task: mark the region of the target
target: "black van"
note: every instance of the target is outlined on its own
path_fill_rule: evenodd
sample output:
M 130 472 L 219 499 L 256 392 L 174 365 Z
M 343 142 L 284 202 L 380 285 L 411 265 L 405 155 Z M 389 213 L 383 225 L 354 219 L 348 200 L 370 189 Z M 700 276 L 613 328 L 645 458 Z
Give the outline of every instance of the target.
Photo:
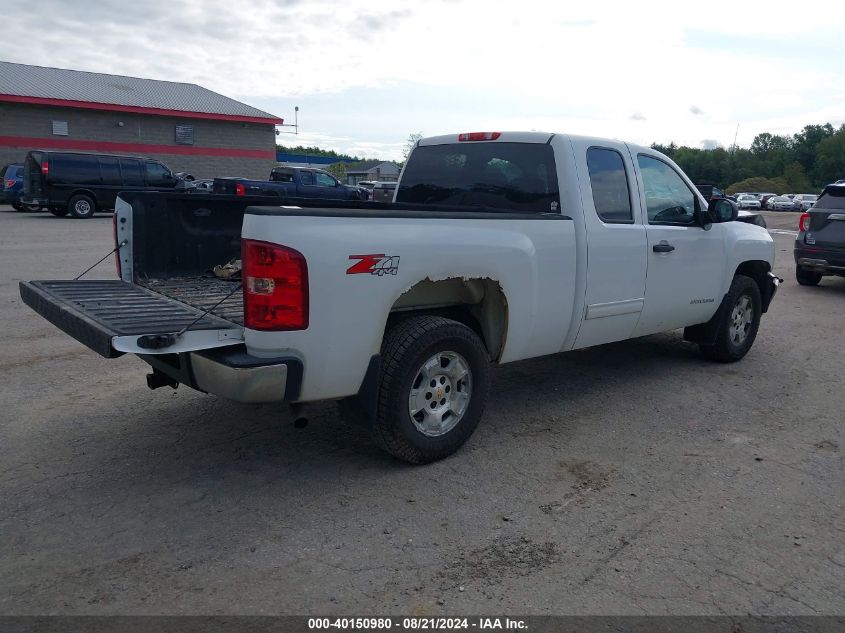
M 117 195 L 120 191 L 137 190 L 169 190 L 174 188 L 179 181 L 168 167 L 157 161 L 141 157 L 38 150 L 28 153 L 24 163 L 24 191 L 22 199 L 25 204 L 38 205 L 48 208 L 55 216 L 63 216 L 69 213 L 76 218 L 91 218 L 96 211 L 114 209 Z

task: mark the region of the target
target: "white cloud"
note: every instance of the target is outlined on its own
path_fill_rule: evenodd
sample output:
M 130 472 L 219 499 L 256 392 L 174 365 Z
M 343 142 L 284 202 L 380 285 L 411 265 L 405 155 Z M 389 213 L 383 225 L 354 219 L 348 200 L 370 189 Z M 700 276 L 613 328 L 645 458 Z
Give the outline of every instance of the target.
M 197 83 L 285 117 L 290 124 L 293 104 L 301 104 L 300 123 L 314 138 L 344 151 L 386 152 L 398 159 L 407 134 L 421 129 L 430 134 L 478 129 L 537 129 L 614 136 L 644 143 L 676 141 L 696 146 L 703 137 L 729 146 L 740 123 L 739 144 L 746 144 L 767 125 L 777 125 L 792 133 L 805 124 L 843 118 L 840 61 L 845 55 L 840 35 L 845 18 L 821 1 L 768 4 L 764 12 L 755 4 L 714 0 L 703 15 L 700 6 L 665 2 L 569 3 L 435 0 L 427 3 L 394 1 L 386 11 L 355 2 L 253 0 L 234 4 L 220 0 L 154 1 L 129 5 L 119 0 L 89 0 L 81 12 L 74 2 L 42 0 L 38 12 L 16 14 L 16 27 L 5 32 L 1 56 L 7 60 Z M 804 33 L 802 44 L 795 44 L 794 33 Z

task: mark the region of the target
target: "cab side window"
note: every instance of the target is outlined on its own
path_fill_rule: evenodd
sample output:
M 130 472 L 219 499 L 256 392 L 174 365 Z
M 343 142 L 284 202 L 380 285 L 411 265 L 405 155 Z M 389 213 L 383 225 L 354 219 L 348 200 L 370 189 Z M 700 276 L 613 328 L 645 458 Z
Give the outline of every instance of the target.
M 165 186 L 172 183 L 171 171 L 163 165 L 159 163 L 148 162 L 146 165 L 146 178 L 148 186 Z
M 316 172 L 315 175 L 317 185 L 327 187 L 336 187 L 336 181 L 332 177 L 327 174 Z
M 697 197 L 676 171 L 668 164 L 654 157 L 640 154 L 638 160 L 644 186 L 649 224 L 668 224 L 689 225 L 693 224 L 697 203 Z
M 600 219 L 606 223 L 633 223 L 633 217 L 626 172 L 622 156 L 615 150 L 604 148 L 588 148 L 587 153 L 587 161 L 595 209 Z
M 142 171 L 142 165 L 140 161 L 135 159 L 119 159 L 124 186 L 144 186 L 144 181 Z
M 314 176 L 313 172 L 301 172 L 301 184 L 306 186 L 310 186 L 314 185 Z

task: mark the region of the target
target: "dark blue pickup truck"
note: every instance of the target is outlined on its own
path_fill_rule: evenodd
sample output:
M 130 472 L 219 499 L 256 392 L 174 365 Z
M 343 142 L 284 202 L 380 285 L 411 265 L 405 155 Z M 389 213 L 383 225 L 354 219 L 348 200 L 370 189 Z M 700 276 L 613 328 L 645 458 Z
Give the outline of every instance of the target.
M 318 169 L 291 167 L 277 167 L 272 170 L 268 181 L 251 180 L 240 178 L 215 178 L 212 189 L 213 193 L 248 196 L 273 196 L 285 198 L 315 198 L 349 200 L 368 200 L 368 193 L 361 188 L 342 184 L 333 176 L 327 172 Z

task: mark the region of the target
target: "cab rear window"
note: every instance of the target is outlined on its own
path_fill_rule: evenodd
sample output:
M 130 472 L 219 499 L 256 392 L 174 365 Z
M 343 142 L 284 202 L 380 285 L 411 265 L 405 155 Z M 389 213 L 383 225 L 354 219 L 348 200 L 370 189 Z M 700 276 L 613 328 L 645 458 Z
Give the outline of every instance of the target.
M 396 203 L 442 204 L 506 209 L 514 212 L 537 213 L 560 212 L 559 191 L 553 151 L 548 144 L 520 143 L 480 142 L 417 147 L 412 153 L 403 173 L 396 197 Z

